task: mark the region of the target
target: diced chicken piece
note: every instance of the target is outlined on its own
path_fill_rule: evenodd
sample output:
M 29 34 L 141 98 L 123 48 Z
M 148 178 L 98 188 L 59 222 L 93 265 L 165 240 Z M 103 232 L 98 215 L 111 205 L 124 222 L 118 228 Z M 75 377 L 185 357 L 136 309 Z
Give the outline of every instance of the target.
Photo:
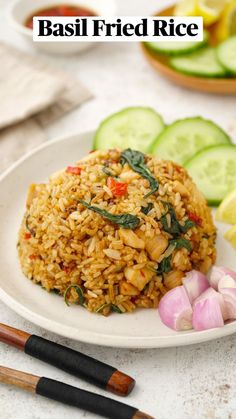
M 119 179 L 120 178 L 125 181 L 128 182 L 138 178 L 139 177 L 138 173 L 131 170 L 127 170 L 129 171 L 124 171 L 119 175 Z
M 173 271 L 165 275 L 164 284 L 168 289 L 171 289 L 176 287 L 182 285 L 182 278 L 184 277 L 184 273 L 181 271 Z
M 148 239 L 146 242 L 146 249 L 152 261 L 157 261 L 164 251 L 167 249 L 168 245 L 168 241 L 165 237 L 161 235 L 157 235 L 151 239 Z
M 145 232 L 141 231 L 143 230 L 137 229 L 135 234 L 140 238 L 145 241 L 146 239 Z
M 140 292 L 136 287 L 131 284 L 126 282 L 127 281 L 121 281 L 119 285 L 120 294 L 125 295 L 132 296 L 136 296 L 140 294 Z
M 145 247 L 145 242 L 140 238 L 131 230 L 124 229 L 120 229 L 119 232 L 120 237 L 124 244 L 133 248 L 140 249 L 144 249 Z
M 119 260 L 121 259 L 121 255 L 119 251 L 117 250 L 112 249 L 108 248 L 106 249 L 103 250 L 103 251 L 106 255 L 107 256 L 112 259 Z
M 179 192 L 180 195 L 184 197 L 188 197 L 189 196 L 189 192 L 185 186 L 183 184 L 176 180 L 173 184 L 173 188 L 174 192 Z
M 146 284 L 150 281 L 154 274 L 153 273 L 153 272 L 146 268 L 141 269 L 141 270 L 131 268 L 127 268 L 124 270 L 124 274 L 128 282 L 135 286 L 138 290 L 142 291 Z

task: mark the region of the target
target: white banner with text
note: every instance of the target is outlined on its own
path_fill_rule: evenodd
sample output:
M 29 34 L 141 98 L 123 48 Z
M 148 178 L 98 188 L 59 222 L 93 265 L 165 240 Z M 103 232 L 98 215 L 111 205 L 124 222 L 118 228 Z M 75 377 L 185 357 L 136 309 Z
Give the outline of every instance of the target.
M 202 17 L 165 17 L 161 16 L 149 17 L 83 17 L 43 17 L 36 16 L 33 20 L 33 38 L 34 42 L 87 42 L 133 42 L 141 41 L 144 42 L 166 41 L 201 42 L 203 39 L 203 21 Z

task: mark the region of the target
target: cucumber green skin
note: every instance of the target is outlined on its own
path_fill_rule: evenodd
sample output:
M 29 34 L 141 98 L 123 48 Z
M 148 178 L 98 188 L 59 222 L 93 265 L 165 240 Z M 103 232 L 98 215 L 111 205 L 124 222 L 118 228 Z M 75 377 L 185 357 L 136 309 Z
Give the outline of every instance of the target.
M 191 41 L 191 46 L 189 46 L 184 49 L 182 48 L 173 50 L 163 49 L 158 45 L 162 43 L 156 42 L 146 42 L 142 44 L 144 44 L 146 48 L 150 49 L 152 52 L 167 56 L 178 56 L 187 54 L 193 52 L 197 51 L 203 47 L 208 43 L 209 35 L 207 31 L 204 31 L 204 37 L 203 41 L 194 43 L 194 45 Z M 178 42 L 176 42 L 177 46 Z
M 236 36 L 233 36 L 217 46 L 216 51 L 217 57 L 222 66 L 224 67 L 226 71 L 228 71 L 231 75 L 236 76 L 236 66 L 235 69 L 227 65 L 224 58 L 224 52 L 225 46 L 227 46 L 232 43 L 233 45 L 234 43 L 234 47 L 236 50 Z
M 221 74 L 212 72 L 211 74 L 201 73 L 201 74 L 197 72 L 184 70 L 181 70 L 174 65 L 172 62 L 171 66 L 174 70 L 182 74 L 184 74 L 188 76 L 192 76 L 202 78 L 216 79 L 225 78 L 228 73 L 226 72 Z
M 156 140 L 152 145 L 150 150 L 151 154 L 157 155 L 158 157 L 158 146 L 163 143 L 166 139 L 166 134 L 168 135 L 173 130 L 174 126 L 182 122 L 190 122 L 190 121 L 194 123 L 200 121 L 206 122 L 212 124 L 213 127 L 218 129 L 219 133 L 223 134 L 222 135 L 222 138 L 224 138 L 224 143 L 222 140 L 222 144 L 230 144 L 232 143 L 230 138 L 226 132 L 220 127 L 218 125 L 211 121 L 198 116 L 199 117 L 188 118 L 176 120 L 175 122 L 165 128 L 162 133 L 158 136 Z M 177 162 L 185 166 L 185 164 L 190 160 L 188 159 L 187 161 Z M 221 143 L 217 142 L 217 146 Z M 199 152 L 198 150 L 197 153 Z
M 122 115 L 131 110 L 135 111 L 136 110 L 141 111 L 139 110 L 147 111 L 151 111 L 156 114 L 157 118 L 159 118 L 160 123 L 160 127 L 162 124 L 162 129 L 160 132 L 164 130 L 165 126 L 165 124 L 161 115 L 154 111 L 152 108 L 148 107 L 127 107 L 118 112 L 115 113 L 109 116 L 101 122 L 97 130 L 96 131 L 93 142 L 93 150 L 97 150 L 101 149 L 100 144 L 100 130 L 111 120 L 115 117 L 119 117 L 119 115 L 123 116 Z M 151 144 L 147 149 L 139 150 L 144 152 L 147 153 L 150 151 Z M 127 149 L 129 146 L 129 144 L 127 140 Z M 116 146 L 119 147 L 119 145 Z
M 189 45 L 188 49 L 186 46 L 186 49 L 172 50 L 171 51 L 165 50 L 162 49 L 157 46 L 152 45 L 152 43 L 146 43 L 148 44 L 146 47 L 153 52 L 156 53 L 163 55 L 172 57 L 176 56 L 180 56 L 184 54 L 186 54 L 197 51 L 206 45 L 206 44 L 207 43 L 203 42 L 201 43 L 200 43 L 190 47 Z
M 220 152 L 219 160 L 220 158 L 224 159 L 223 149 L 224 150 L 225 149 L 236 152 L 236 145 L 232 144 L 222 144 L 215 146 L 210 146 L 205 148 L 197 153 L 190 159 L 186 162 L 185 166 L 184 166 L 187 171 L 190 171 L 191 169 L 192 164 L 198 159 L 204 159 L 205 155 L 210 151 L 214 151 L 218 149 Z M 215 197 L 214 199 L 210 198 L 208 198 L 206 194 L 205 197 L 206 198 L 209 205 L 209 206 L 216 207 L 220 205 L 223 199 L 220 196 L 219 198 Z M 229 189 L 229 191 L 227 193 L 231 191 Z M 191 172 L 190 175 L 191 177 Z
M 213 207 L 217 207 L 221 204 L 222 200 L 207 200 L 209 206 Z
M 170 66 L 176 71 L 180 73 L 185 74 L 189 76 L 201 77 L 206 78 L 225 78 L 228 74 L 228 72 L 226 68 L 219 63 L 219 66 L 223 67 L 218 71 L 210 71 L 212 72 L 206 71 L 199 71 L 191 70 L 186 68 L 180 67 L 175 58 L 174 56 L 169 62 Z M 187 54 L 181 56 L 183 57 L 175 57 L 180 60 L 182 58 L 189 58 L 192 62 L 195 58 L 190 56 L 193 54 L 195 54 L 195 50 L 192 54 Z M 203 47 L 199 52 L 204 51 Z

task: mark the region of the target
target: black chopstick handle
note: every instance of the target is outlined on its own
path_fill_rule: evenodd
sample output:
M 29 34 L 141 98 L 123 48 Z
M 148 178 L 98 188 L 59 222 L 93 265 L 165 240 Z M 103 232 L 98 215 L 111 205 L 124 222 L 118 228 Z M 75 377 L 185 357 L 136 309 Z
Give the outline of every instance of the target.
M 24 346 L 25 353 L 48 363 L 82 379 L 105 389 L 106 388 L 111 377 L 116 370 L 115 368 L 83 354 L 79 352 L 42 338 L 35 335 L 31 335 Z
M 105 397 L 86 391 L 77 388 L 54 380 L 42 377 L 38 382 L 36 389 L 36 393 L 42 396 L 73 406 L 113 419 L 132 419 L 135 415 L 138 409 Z

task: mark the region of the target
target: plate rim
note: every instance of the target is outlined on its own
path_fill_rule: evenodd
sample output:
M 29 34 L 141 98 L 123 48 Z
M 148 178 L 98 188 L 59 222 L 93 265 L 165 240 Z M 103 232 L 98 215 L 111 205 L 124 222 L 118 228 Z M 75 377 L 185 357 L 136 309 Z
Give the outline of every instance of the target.
M 35 147 L 34 147 L 25 153 L 0 174 L 0 182 L 11 172 L 18 166 L 27 159 L 31 156 L 35 154 L 39 151 L 55 143 L 67 140 L 73 137 L 79 136 L 82 135 L 91 135 L 95 133 L 95 129 L 90 129 L 92 130 L 87 130 L 79 132 L 70 132 L 66 135 L 58 136 L 49 140 L 44 141 L 39 145 Z
M 113 336 L 103 333 L 79 331 L 75 335 L 75 328 L 63 325 L 63 326 L 58 322 L 44 317 L 27 308 L 22 304 L 17 301 L 0 288 L 0 300 L 16 313 L 28 321 L 46 330 L 62 337 L 71 339 L 75 341 L 101 346 L 128 349 L 152 349 L 173 347 L 186 346 L 194 344 L 199 344 L 227 336 L 236 332 L 236 321 L 225 325 L 221 328 L 217 328 L 203 331 L 193 331 L 181 332 L 177 332 L 175 336 L 147 337 L 135 337 L 121 336 L 119 335 Z
M 124 348 L 138 348 L 142 349 L 149 348 L 163 348 L 179 346 L 185 346 L 193 344 L 197 344 L 226 336 L 236 332 L 236 321 L 230 323 L 221 328 L 212 329 L 198 332 L 194 331 L 181 332 L 177 332 L 176 335 L 141 337 L 139 336 L 133 337 L 117 335 L 113 336 L 109 334 L 87 331 L 81 331 L 73 326 L 61 325 L 58 321 L 49 319 L 36 313 L 19 302 L 0 287 L 0 300 L 16 313 L 32 323 L 51 332 L 73 340 L 95 345 L 99 345 L 107 347 Z M 46 141 L 38 146 L 29 151 L 14 163 L 0 175 L 0 187 L 2 181 L 11 173 L 32 156 L 36 154 L 43 149 L 47 148 L 54 144 L 69 140 L 75 137 L 86 136 L 93 136 L 95 130 L 88 130 L 75 133 L 72 132 L 67 135 L 62 136 Z

